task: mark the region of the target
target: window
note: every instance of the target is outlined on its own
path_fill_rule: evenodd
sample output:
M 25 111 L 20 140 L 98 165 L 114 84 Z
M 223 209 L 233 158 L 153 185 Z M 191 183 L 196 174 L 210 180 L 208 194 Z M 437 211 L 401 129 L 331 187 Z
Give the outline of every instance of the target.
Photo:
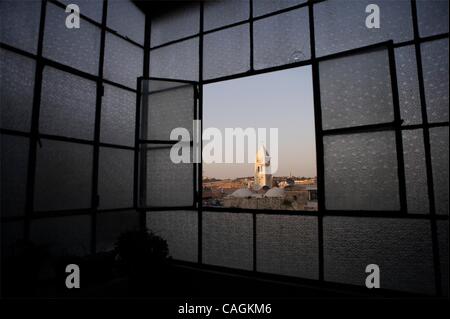
M 151 1 L 76 1 L 81 7 L 81 29 L 75 32 L 64 27 L 66 1 L 0 1 L 1 203 L 2 252 L 11 256 L 13 244 L 22 239 L 31 240 L 54 255 L 84 255 L 111 249 L 118 233 L 145 226 L 166 239 L 173 259 L 234 269 L 346 284 L 363 285 L 365 272 L 359 270 L 369 262 L 382 266 L 384 288 L 438 296 L 448 294 L 448 1 L 378 0 L 383 24 L 378 31 L 365 27 L 366 6 L 373 1 L 239 0 L 193 2 L 168 5 Z M 218 130 L 222 147 L 226 141 L 226 128 L 278 128 L 278 149 L 271 143 L 268 129 L 265 142 L 256 131 L 256 150 L 249 152 L 248 136 L 242 141 L 244 152 L 235 152 L 228 163 L 224 147 L 212 148 L 212 137 Z M 171 131 L 182 126 L 190 135 L 183 145 L 190 151 L 189 162 L 177 164 L 170 160 L 171 148 L 180 141 L 169 138 Z M 199 162 L 192 161 L 197 148 L 193 120 L 202 120 L 203 129 L 214 128 L 203 142 L 203 150 L 212 151 Z M 250 152 L 250 163 L 235 163 L 240 155 L 246 160 Z M 147 6 L 160 5 L 164 10 L 146 10 Z M 216 156 L 224 163 L 209 161 Z M 239 144 L 233 133 L 234 149 Z
M 103 8 L 103 1 L 76 0 L 81 10 L 80 29 L 72 30 L 66 27 L 66 5 L 73 2 L 67 0 L 53 1 L 0 1 L 0 47 L 1 161 L 1 198 L 2 248 L 10 255 L 17 240 L 26 239 L 46 247 L 50 255 L 70 254 L 82 255 L 112 248 L 119 231 L 136 228 L 139 222 L 134 203 L 136 95 L 137 77 L 143 74 L 144 54 L 145 13 L 129 0 L 107 1 L 109 8 Z
M 204 96 L 203 127 L 204 131 L 203 172 L 203 205 L 224 208 L 298 210 L 317 210 L 317 201 L 311 200 L 310 193 L 317 190 L 316 175 L 316 161 L 314 113 L 311 71 L 310 66 L 212 84 L 204 86 Z M 221 134 L 208 134 L 211 129 Z M 225 144 L 231 140 L 231 148 Z

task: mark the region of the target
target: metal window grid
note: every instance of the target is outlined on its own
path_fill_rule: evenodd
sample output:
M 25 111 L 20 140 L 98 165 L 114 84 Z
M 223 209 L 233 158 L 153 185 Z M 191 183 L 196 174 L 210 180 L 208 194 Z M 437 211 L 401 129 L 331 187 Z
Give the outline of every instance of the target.
M 205 31 L 203 25 L 203 2 L 200 2 L 200 28 L 198 33 L 152 47 L 150 42 L 151 18 L 146 14 L 144 46 L 113 30 L 106 25 L 108 0 L 103 0 L 103 13 L 101 23 L 81 14 L 81 18 L 100 28 L 101 38 L 98 75 L 93 75 L 44 57 L 42 52 L 47 2 L 65 8 L 63 4 L 55 0 L 42 0 L 37 54 L 33 54 L 1 42 L 0 47 L 20 55 L 34 59 L 36 64 L 31 130 L 26 132 L 0 128 L 0 134 L 26 137 L 30 139 L 29 148 L 25 216 L 1 217 L 2 224 L 20 220 L 24 221 L 24 237 L 29 238 L 30 222 L 35 219 L 80 215 L 91 215 L 91 252 L 96 252 L 96 214 L 132 210 L 137 210 L 140 215 L 140 226 L 146 228 L 146 213 L 153 211 L 180 210 L 190 210 L 198 212 L 198 260 L 197 267 L 208 269 L 217 269 L 250 276 L 256 275 L 256 215 L 263 214 L 316 216 L 318 221 L 319 280 L 314 280 L 278 275 L 257 273 L 269 279 L 286 280 L 327 288 L 336 286 L 359 290 L 351 285 L 324 282 L 323 229 L 323 217 L 329 216 L 376 218 L 422 219 L 430 221 L 431 229 L 436 295 L 442 297 L 441 275 L 437 228 L 437 220 L 448 220 L 448 215 L 436 215 L 429 129 L 435 127 L 449 127 L 449 122 L 428 123 L 420 44 L 449 37 L 449 32 L 421 38 L 419 34 L 416 0 L 411 0 L 412 17 L 414 36 L 413 40 L 397 43 L 388 41 L 316 58 L 315 48 L 314 9 L 315 4 L 329 0 L 310 0 L 304 3 L 253 18 L 253 0 L 249 0 L 249 19 Z M 152 50 L 198 37 L 199 41 L 199 81 L 184 81 L 195 85 L 197 89 L 195 96 L 194 119 L 203 120 L 203 86 L 207 84 L 288 69 L 308 65 L 312 68 L 315 122 L 318 198 L 318 211 L 291 211 L 202 207 L 202 163 L 193 164 L 194 178 L 194 202 L 192 206 L 182 207 L 142 207 L 141 200 L 145 195 L 145 153 L 140 151 L 140 145 L 148 143 L 167 143 L 168 141 L 145 140 L 140 138 L 140 130 L 145 130 L 143 110 L 140 110 L 142 80 L 175 81 L 168 78 L 153 78 L 149 76 L 149 63 Z M 374 131 L 390 130 L 395 132 L 399 179 L 400 211 L 363 211 L 359 210 L 345 211 L 325 209 L 323 136 Z M 319 62 L 326 60 L 350 55 L 378 48 L 384 48 L 388 50 L 394 109 L 394 122 L 338 129 L 322 130 L 320 95 Z M 34 211 L 33 205 L 36 162 L 36 151 L 41 138 L 66 142 L 92 145 L 94 154 L 92 179 L 91 208 L 85 209 L 54 211 Z M 94 136 L 94 140 L 87 140 L 55 135 L 43 134 L 39 132 L 39 113 L 42 83 L 43 66 L 49 66 L 96 82 L 97 89 Z M 253 23 L 257 21 L 304 7 L 308 7 L 311 55 L 311 59 L 258 70 L 254 70 Z M 202 260 L 202 215 L 204 211 L 212 212 L 251 213 L 253 220 L 253 271 L 241 271 L 218 266 L 203 265 Z M 244 24 L 249 24 L 250 36 L 250 71 L 211 79 L 203 80 L 203 39 L 205 35 Z M 133 207 L 109 209 L 98 209 L 98 190 L 99 148 L 102 146 L 135 151 L 134 172 Z M 135 147 L 100 142 L 100 126 L 103 83 L 136 93 L 136 120 Z M 402 130 L 422 129 L 425 153 L 429 208 L 429 214 L 408 214 L 406 204 L 406 191 L 402 142 Z M 416 57 L 421 105 L 422 124 L 402 125 L 399 106 L 395 64 L 394 49 L 414 44 Z M 106 31 L 144 50 L 143 76 L 137 79 L 137 88 L 131 88 L 104 78 L 103 73 Z

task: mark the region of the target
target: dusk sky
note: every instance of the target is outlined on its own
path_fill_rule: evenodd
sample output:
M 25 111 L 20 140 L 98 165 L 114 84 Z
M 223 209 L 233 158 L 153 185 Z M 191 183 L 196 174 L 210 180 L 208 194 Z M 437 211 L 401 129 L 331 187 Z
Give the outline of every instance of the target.
M 203 128 L 214 127 L 219 128 L 225 137 L 225 128 L 267 128 L 278 128 L 279 140 L 279 167 L 275 176 L 285 176 L 291 174 L 297 176 L 316 176 L 315 142 L 313 96 L 311 67 L 304 67 L 222 82 L 204 86 L 203 121 Z M 253 176 L 254 164 L 214 164 L 203 164 L 203 177 L 229 178 Z

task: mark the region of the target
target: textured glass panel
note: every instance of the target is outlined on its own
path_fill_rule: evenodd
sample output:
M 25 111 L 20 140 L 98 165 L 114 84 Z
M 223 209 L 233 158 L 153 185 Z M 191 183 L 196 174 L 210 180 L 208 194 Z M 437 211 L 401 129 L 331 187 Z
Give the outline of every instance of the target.
M 135 211 L 121 211 L 119 212 L 109 212 L 101 213 L 97 214 L 97 226 L 96 231 L 97 237 L 97 251 L 110 251 L 115 248 L 115 244 L 118 238 L 123 232 L 136 230 L 139 229 L 139 214 Z
M 420 124 L 422 121 L 420 97 L 415 50 L 414 46 L 406 46 L 404 47 L 396 48 L 395 51 L 396 69 L 397 79 L 401 117 L 404 120 L 403 125 Z
M 215 0 L 213 1 L 209 1 L 204 3 L 204 30 L 209 30 L 245 20 L 249 18 L 249 0 Z
M 430 128 L 430 136 L 431 154 L 434 188 L 436 212 L 438 214 L 448 214 L 449 200 L 448 201 L 449 191 L 449 128 L 447 127 Z
M 96 83 L 92 81 L 49 67 L 45 67 L 43 74 L 39 126 L 41 133 L 60 135 L 71 137 L 93 140 L 94 136 L 95 115 L 96 101 Z
M 369 14 L 365 10 L 368 5 L 374 3 L 372 0 L 348 1 L 341 1 L 331 0 L 316 4 L 314 7 L 314 16 L 316 43 L 316 55 L 320 56 L 390 40 L 394 40 L 394 42 L 401 42 L 413 39 L 413 33 L 410 2 L 409 0 L 400 0 L 396 1 L 384 0 L 379 0 L 375 3 L 379 6 L 381 19 L 379 29 L 371 29 L 367 28 L 365 22 L 366 18 Z
M 170 256 L 175 259 L 196 262 L 198 257 L 197 252 L 198 228 L 198 213 L 195 211 L 156 211 L 147 213 L 147 228 L 155 234 L 167 241 Z
M 108 2 L 107 21 L 107 26 L 121 34 L 133 40 L 142 45 L 144 44 L 145 22 L 145 15 L 132 1 L 126 0 L 113 0 Z
M 66 216 L 64 217 L 38 219 L 32 221 L 30 232 L 31 240 L 38 245 L 43 247 L 53 255 L 58 256 L 69 256 L 78 255 L 82 256 L 88 254 L 90 250 L 91 228 L 91 216 Z
M 179 4 L 166 12 L 152 17 L 151 32 L 151 46 L 156 46 L 174 40 L 186 37 L 195 34 L 199 32 L 200 10 L 199 3 L 191 3 Z
M 12 216 L 23 215 L 25 210 L 27 177 L 28 153 L 29 144 L 28 138 L 18 137 L 2 134 L 1 137 L 0 153 L 1 169 L 1 213 L 2 217 L 7 216 Z
M 147 182 L 146 186 L 147 196 L 147 206 L 163 206 L 167 207 L 176 206 L 189 206 L 193 205 L 193 168 L 192 164 L 182 163 L 172 163 L 170 156 L 170 145 L 151 145 L 147 151 Z
M 297 5 L 305 2 L 308 0 L 275 0 L 277 1 L 271 0 L 253 0 L 253 10 L 254 16 L 258 16 L 276 11 Z
M 103 1 L 101 0 L 75 0 L 77 1 L 71 0 L 58 0 L 63 3 L 67 6 L 69 4 L 76 4 L 79 6 L 80 12 L 81 14 L 86 16 L 100 23 L 102 22 L 103 5 Z M 108 13 L 109 15 L 109 10 Z
M 93 147 L 89 145 L 70 143 L 41 139 L 42 147 L 38 146 L 37 151 L 36 176 L 34 203 L 35 210 L 60 210 L 84 208 L 89 208 L 91 204 L 92 162 L 93 152 Z
M 134 170 L 134 151 L 130 150 L 119 149 L 104 147 L 100 147 L 99 168 L 99 178 L 98 191 L 100 199 L 99 206 L 101 208 L 124 208 L 133 206 L 133 192 Z
M 338 210 L 399 210 L 399 203 L 396 148 L 394 131 L 331 136 L 324 136 L 325 178 L 325 186 L 326 208 Z
M 26 51 L 33 53 L 37 52 L 39 26 L 40 22 L 41 2 L 40 0 L 29 1 L 3 0 L 0 3 L 0 41 Z
M 434 280 L 433 261 L 430 224 L 427 220 L 336 217 L 325 217 L 323 229 L 324 235 L 324 275 L 326 281 L 345 283 L 364 286 L 367 274 L 365 270 L 367 265 L 374 264 L 380 266 L 381 276 L 381 288 L 431 294 L 434 293 Z
M 203 236 L 202 241 L 203 263 L 233 268 L 237 268 L 251 270 L 253 266 L 253 241 L 252 218 L 251 214 L 219 213 L 211 213 L 203 212 Z
M 439 244 L 439 252 L 440 262 L 441 278 L 442 288 L 444 296 L 449 296 L 449 226 L 448 221 L 437 221 L 437 229 Z
M 259 215 L 257 217 L 257 271 L 314 279 L 318 279 L 319 264 L 318 263 L 318 249 L 317 218 L 313 217 L 293 216 Z
M 428 42 L 421 44 L 421 49 L 423 65 L 423 74 L 425 90 L 427 113 L 429 122 L 441 122 L 449 120 L 449 52 L 448 39 L 438 41 Z
M 449 5 L 447 0 L 418 0 L 416 2 L 420 36 L 423 37 L 449 32 L 449 12 L 448 5 Z
M 258 69 L 291 63 L 309 59 L 310 55 L 309 20 L 307 7 L 278 15 L 261 20 L 255 21 L 254 26 L 254 50 L 255 68 Z
M 389 69 L 389 61 L 387 50 L 380 50 L 367 53 L 353 55 L 321 62 L 319 66 L 320 72 L 320 84 L 322 111 L 323 129 L 330 129 L 388 122 L 394 121 L 392 94 Z
M 151 51 L 150 58 L 150 76 L 174 79 L 189 80 L 194 81 L 198 80 L 199 64 L 199 49 L 198 47 L 199 43 L 198 38 L 195 38 L 157 49 Z
M 112 34 L 106 33 L 105 56 L 104 77 L 110 80 L 131 88 L 136 89 L 137 85 L 137 77 L 141 76 L 143 71 L 143 49 L 142 49 Z
M 80 19 L 80 29 L 70 29 L 66 27 L 65 22 L 67 15 L 64 10 L 51 3 L 48 2 L 45 26 L 45 31 L 43 51 L 44 56 L 58 62 L 92 74 L 98 74 L 98 69 L 100 45 L 100 29 L 86 20 Z
M 0 228 L 1 226 L 1 242 L 0 240 L 1 248 L 1 257 L 3 258 L 11 256 L 18 253 L 14 249 L 15 244 L 20 240 L 24 239 L 24 223 L 21 221 L 15 221 L 13 222 L 2 222 Z M 3 288 L 4 278 L 4 273 L 2 272 L 2 296 L 5 296 Z M 4 260 L 2 260 L 2 271 L 5 271 L 3 265 Z
M 25 131 L 30 131 L 31 117 L 33 102 L 34 81 L 35 73 L 35 64 L 34 60 L 27 58 L 6 50 L 0 49 L 0 83 L 1 87 L 0 91 L 1 119 L 1 128 Z
M 136 94 L 132 92 L 109 85 L 105 84 L 104 87 L 104 95 L 102 100 L 101 123 L 101 142 L 122 145 L 134 146 L 135 132 L 136 100 Z
M 204 78 L 207 79 L 219 77 L 249 71 L 250 65 L 249 25 L 243 25 L 208 34 L 204 36 L 204 49 L 203 53 L 204 63 Z
M 178 88 L 166 90 L 159 93 L 154 93 L 149 95 L 148 117 L 148 139 L 159 140 L 170 140 L 170 136 L 172 129 L 180 127 L 187 129 L 192 137 L 192 133 L 194 102 L 194 87 L 191 85 L 185 85 Z
M 405 167 L 406 189 L 408 213 L 413 213 L 426 214 L 429 212 L 428 197 L 428 191 L 426 170 L 425 155 L 423 140 L 423 130 L 402 130 L 403 140 L 404 162 Z

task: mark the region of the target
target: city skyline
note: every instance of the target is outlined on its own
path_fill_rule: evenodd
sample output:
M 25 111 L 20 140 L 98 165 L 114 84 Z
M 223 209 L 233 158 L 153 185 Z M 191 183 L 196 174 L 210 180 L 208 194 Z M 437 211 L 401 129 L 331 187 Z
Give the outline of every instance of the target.
M 204 89 L 204 105 L 203 128 L 214 127 L 219 129 L 224 136 L 225 128 L 264 128 L 268 129 L 272 127 L 278 128 L 279 141 L 278 146 L 278 169 L 274 176 L 299 176 L 312 177 L 316 176 L 316 161 L 313 96 L 311 68 L 307 66 L 298 68 L 206 85 Z M 211 178 L 230 179 L 249 176 L 253 176 L 254 163 L 234 164 L 203 163 L 203 175 Z M 270 145 L 267 146 L 270 154 Z

